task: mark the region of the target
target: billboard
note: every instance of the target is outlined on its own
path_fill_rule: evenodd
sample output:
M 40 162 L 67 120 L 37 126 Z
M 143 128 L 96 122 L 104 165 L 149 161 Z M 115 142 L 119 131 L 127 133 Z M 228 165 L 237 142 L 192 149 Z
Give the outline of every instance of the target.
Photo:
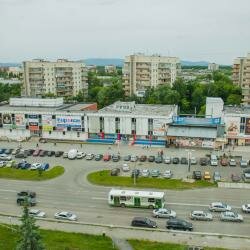
M 24 114 L 15 114 L 15 127 L 18 129 L 22 129 L 26 128 L 26 123 Z
M 42 130 L 45 131 L 53 131 L 53 122 L 52 115 L 42 115 Z
M 3 124 L 7 124 L 5 125 L 9 124 L 8 125 L 12 124 L 12 119 L 11 114 L 3 114 L 3 116 L 2 120 Z
M 240 127 L 240 117 L 225 117 L 225 123 L 227 136 L 237 136 L 239 135 Z
M 185 125 L 217 125 L 221 124 L 221 119 L 220 117 L 216 118 L 202 118 L 190 117 L 186 117 L 174 116 L 173 118 L 173 122 L 174 124 Z
M 81 131 L 82 127 L 82 121 L 81 116 L 56 116 L 56 129 L 60 131 L 65 131 L 69 128 L 74 131 Z
M 249 135 L 250 133 L 250 118 L 246 118 L 245 130 L 245 134 Z
M 153 119 L 153 135 L 156 136 L 165 136 L 166 134 L 166 132 L 168 128 L 168 124 L 166 124 L 166 120 L 160 119 Z
M 39 129 L 39 119 L 38 115 L 33 114 L 29 114 L 28 117 L 29 130 L 34 131 L 40 130 Z

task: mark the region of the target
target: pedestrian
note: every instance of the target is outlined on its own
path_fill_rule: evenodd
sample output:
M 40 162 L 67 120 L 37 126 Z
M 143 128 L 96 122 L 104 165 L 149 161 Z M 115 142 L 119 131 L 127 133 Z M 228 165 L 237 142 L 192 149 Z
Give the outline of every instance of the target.
M 56 146 L 56 142 L 54 142 L 54 146 Z
M 38 142 L 36 145 L 37 149 L 39 146 Z

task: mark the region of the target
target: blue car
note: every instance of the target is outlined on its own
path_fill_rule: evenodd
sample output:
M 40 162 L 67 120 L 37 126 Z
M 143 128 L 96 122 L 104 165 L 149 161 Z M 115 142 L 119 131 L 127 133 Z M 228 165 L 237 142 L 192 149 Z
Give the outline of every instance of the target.
M 42 163 L 41 167 L 39 169 L 43 170 L 44 171 L 48 169 L 49 169 L 49 164 L 47 163 Z
M 18 168 L 23 169 L 27 169 L 31 167 L 31 164 L 26 162 L 22 162 L 18 164 Z
M 0 149 L 0 154 L 3 154 L 4 153 L 6 149 Z

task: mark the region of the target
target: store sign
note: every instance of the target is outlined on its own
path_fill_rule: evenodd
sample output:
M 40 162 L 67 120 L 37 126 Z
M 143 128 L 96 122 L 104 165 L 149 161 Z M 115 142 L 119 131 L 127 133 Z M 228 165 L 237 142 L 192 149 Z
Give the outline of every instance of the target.
M 221 124 L 221 119 L 220 117 L 216 118 L 202 118 L 190 117 L 186 117 L 174 116 L 173 118 L 173 122 L 174 124 L 185 125 L 217 125 Z
M 165 120 L 161 119 L 153 119 L 153 135 L 156 136 L 165 136 L 166 134 L 167 128 L 168 130 L 168 125 Z
M 66 131 L 68 127 L 69 128 L 72 130 L 76 131 L 80 131 L 82 127 L 82 121 L 81 116 L 56 116 L 56 129 L 60 131 Z
M 33 114 L 29 114 L 31 115 L 28 115 L 29 126 L 29 130 L 34 131 L 38 131 L 39 129 L 39 119 L 38 115 Z
M 42 130 L 45 131 L 53 131 L 53 122 L 52 115 L 42 115 Z
M 227 136 L 237 136 L 239 135 L 240 127 L 240 117 L 225 117 L 225 123 Z
M 246 118 L 245 132 L 245 134 L 249 135 L 250 133 L 250 118 Z
M 25 119 L 24 114 L 15 114 L 15 127 L 18 129 L 25 129 L 26 127 L 26 123 Z
M 12 124 L 12 119 L 11 114 L 3 114 L 3 124 L 10 124 L 8 125 Z

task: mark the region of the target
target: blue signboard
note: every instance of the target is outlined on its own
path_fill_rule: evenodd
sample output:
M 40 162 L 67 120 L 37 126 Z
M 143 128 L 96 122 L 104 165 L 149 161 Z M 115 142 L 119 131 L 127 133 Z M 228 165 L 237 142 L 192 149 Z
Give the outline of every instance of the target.
M 221 124 L 221 119 L 220 117 L 216 118 L 202 118 L 190 117 L 186 117 L 174 116 L 173 118 L 173 122 L 174 124 L 183 125 L 217 125 Z

